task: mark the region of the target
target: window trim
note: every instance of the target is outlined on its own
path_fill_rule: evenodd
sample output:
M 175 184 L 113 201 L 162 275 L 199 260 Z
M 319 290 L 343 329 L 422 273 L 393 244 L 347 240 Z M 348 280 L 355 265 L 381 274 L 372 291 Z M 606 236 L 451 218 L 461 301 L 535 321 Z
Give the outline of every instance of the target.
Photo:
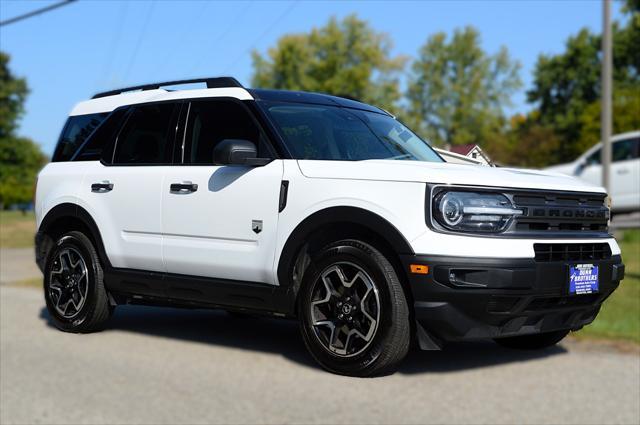
M 52 158 L 51 162 L 68 162 L 75 161 L 77 157 L 80 152 L 91 138 L 96 131 L 102 126 L 111 115 L 113 111 L 108 113 L 104 112 L 100 112 L 88 114 L 74 115 L 69 116 L 66 121 L 59 136 L 51 158 Z M 77 147 L 73 153 L 68 159 L 64 160 L 55 159 L 58 152 L 62 146 L 61 142 L 63 137 L 71 123 L 71 120 L 74 118 L 92 115 L 100 115 L 102 114 L 106 114 L 100 123 L 94 128 L 92 132 L 88 134 L 83 142 Z
M 103 165 L 108 166 L 128 167 L 131 166 L 164 166 L 175 165 L 175 160 L 173 152 L 175 151 L 176 134 L 184 101 L 180 100 L 169 100 L 127 105 L 125 106 L 128 110 L 116 135 L 109 147 L 112 151 L 108 152 L 103 151 L 103 157 L 101 161 Z M 162 104 L 169 104 L 173 105 L 173 110 L 171 115 L 168 139 L 167 141 L 170 145 L 169 149 L 171 153 L 169 156 L 169 162 L 155 163 L 115 163 L 115 156 L 119 140 L 122 132 L 128 123 L 135 110 L 138 108 L 155 105 L 160 105 Z M 109 153 L 111 157 L 105 161 L 105 153 Z
M 254 111 L 248 106 L 252 101 L 243 101 L 233 97 L 223 96 L 215 97 L 197 98 L 185 99 L 185 103 L 188 103 L 187 113 L 181 116 L 183 131 L 183 138 L 181 152 L 180 151 L 181 162 L 172 165 L 191 166 L 214 166 L 214 164 L 194 164 L 186 161 L 185 154 L 187 146 L 191 147 L 193 140 L 190 140 L 188 144 L 186 140 L 188 129 L 189 119 L 191 115 L 191 104 L 196 103 L 221 102 L 227 101 L 238 104 L 248 115 L 265 139 L 267 148 L 270 152 L 271 159 L 281 159 L 280 150 L 274 146 L 273 137 L 265 128 L 257 117 Z

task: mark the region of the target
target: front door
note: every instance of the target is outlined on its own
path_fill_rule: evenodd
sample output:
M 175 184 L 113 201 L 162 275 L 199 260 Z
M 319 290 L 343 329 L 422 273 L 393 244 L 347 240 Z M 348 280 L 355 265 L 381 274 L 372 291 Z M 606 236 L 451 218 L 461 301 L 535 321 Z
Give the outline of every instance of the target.
M 221 166 L 213 164 L 213 150 L 216 144 L 225 139 L 245 139 L 258 144 L 258 156 L 272 156 L 264 135 L 246 107 L 240 101 L 221 99 L 190 102 L 184 136 L 182 157 L 183 165 L 172 167 L 165 176 L 162 199 L 163 256 L 167 271 L 175 274 L 264 283 L 274 283 L 273 262 L 275 249 L 280 187 L 283 174 L 283 163 L 279 159 L 260 167 L 238 166 Z

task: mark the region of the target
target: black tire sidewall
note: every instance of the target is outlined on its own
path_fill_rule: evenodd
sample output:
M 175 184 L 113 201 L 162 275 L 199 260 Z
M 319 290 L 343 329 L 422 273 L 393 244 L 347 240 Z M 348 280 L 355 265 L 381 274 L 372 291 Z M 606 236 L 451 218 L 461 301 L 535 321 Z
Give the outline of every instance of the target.
M 51 251 L 46 261 L 44 273 L 44 296 L 49 314 L 55 325 L 59 328 L 68 331 L 73 331 L 83 326 L 87 320 L 91 318 L 96 307 L 100 289 L 97 284 L 96 277 L 102 278 L 101 268 L 97 257 L 90 241 L 83 235 L 77 232 L 70 232 L 60 237 Z M 88 275 L 87 282 L 88 288 L 85 302 L 79 313 L 74 318 L 65 318 L 57 312 L 52 302 L 49 291 L 50 275 L 54 262 L 60 252 L 67 248 L 72 248 L 79 252 L 86 264 Z
M 314 259 L 304 275 L 300 294 L 298 307 L 301 330 L 306 345 L 312 355 L 323 367 L 332 372 L 342 374 L 359 374 L 365 371 L 376 362 L 382 352 L 389 333 L 394 325 L 394 295 L 389 281 L 390 277 L 376 260 L 374 251 L 374 255 L 361 247 L 350 245 L 337 244 L 324 250 Z M 314 285 L 323 271 L 334 263 L 347 262 L 355 264 L 363 269 L 372 279 L 378 291 L 380 303 L 380 319 L 373 341 L 362 353 L 352 357 L 341 357 L 330 352 L 318 339 L 311 325 L 311 317 L 310 304 Z

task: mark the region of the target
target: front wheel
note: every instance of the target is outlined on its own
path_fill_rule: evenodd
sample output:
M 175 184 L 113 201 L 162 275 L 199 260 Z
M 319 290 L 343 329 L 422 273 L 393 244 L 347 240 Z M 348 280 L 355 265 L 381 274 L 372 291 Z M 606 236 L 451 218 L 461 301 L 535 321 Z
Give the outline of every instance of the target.
M 396 271 L 387 258 L 373 246 L 357 240 L 343 240 L 325 247 L 313 260 L 303 279 L 298 307 L 302 335 L 309 352 L 322 367 L 333 373 L 362 377 L 386 374 L 394 371 L 407 354 L 410 343 L 410 331 L 409 307 Z
M 533 350 L 542 349 L 556 345 L 564 338 L 568 335 L 570 331 L 566 330 L 552 332 L 503 338 L 495 338 L 495 342 L 502 346 L 514 349 L 527 350 Z

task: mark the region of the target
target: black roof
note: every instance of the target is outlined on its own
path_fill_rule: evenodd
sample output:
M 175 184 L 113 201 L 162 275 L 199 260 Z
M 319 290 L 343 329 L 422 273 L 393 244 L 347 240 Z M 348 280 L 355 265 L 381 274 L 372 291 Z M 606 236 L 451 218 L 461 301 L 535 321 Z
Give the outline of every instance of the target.
M 326 94 L 298 91 L 259 89 L 246 89 L 257 100 L 308 103 L 345 107 L 379 113 L 389 114 L 380 108 L 346 97 L 340 97 Z M 243 88 L 242 84 L 233 77 L 209 77 L 204 78 L 170 81 L 147 84 L 128 87 L 107 91 L 95 94 L 92 99 L 115 95 L 131 91 L 144 90 L 152 90 L 162 87 L 196 83 L 206 83 L 207 88 L 239 87 Z
M 372 112 L 389 114 L 380 108 L 372 106 L 362 102 L 346 98 L 326 94 L 296 91 L 261 89 L 248 89 L 248 91 L 256 100 L 275 101 L 301 103 L 308 103 L 344 107 L 363 110 Z

